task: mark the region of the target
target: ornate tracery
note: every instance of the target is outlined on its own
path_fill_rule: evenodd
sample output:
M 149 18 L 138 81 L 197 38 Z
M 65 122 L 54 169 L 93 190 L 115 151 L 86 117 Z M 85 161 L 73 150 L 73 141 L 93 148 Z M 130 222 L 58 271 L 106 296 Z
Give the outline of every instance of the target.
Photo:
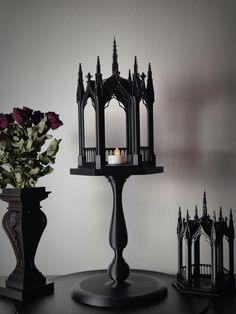
M 234 291 L 235 287 L 234 268 L 234 239 L 235 235 L 234 230 L 232 210 L 230 210 L 229 219 L 223 218 L 221 206 L 218 219 L 217 220 L 215 210 L 212 220 L 207 211 L 207 205 L 206 192 L 204 192 L 202 217 L 198 217 L 198 210 L 196 206 L 194 219 L 190 219 L 189 212 L 187 211 L 186 219 L 181 217 L 181 210 L 179 207 L 179 213 L 177 229 L 178 243 L 178 268 L 177 281 L 174 285 L 183 292 L 205 294 L 221 294 Z M 200 245 L 200 237 L 203 236 L 210 245 L 209 245 L 211 252 L 211 264 L 200 264 L 200 257 L 201 250 Z M 228 242 L 229 262 L 229 268 L 226 270 L 224 263 L 224 248 L 223 241 L 225 237 Z M 183 258 L 183 248 L 185 248 L 185 255 Z
M 133 73 L 129 70 L 128 78 L 126 79 L 120 76 L 118 65 L 118 59 L 116 42 L 114 38 L 113 49 L 112 75 L 106 79 L 102 79 L 100 60 L 98 56 L 97 61 L 95 79 L 92 81 L 92 76 L 89 72 L 86 77 L 88 79 L 84 88 L 82 66 L 79 64 L 77 95 L 79 127 L 79 151 L 78 166 L 91 166 L 97 169 L 101 169 L 107 165 L 107 152 L 112 151 L 115 147 L 106 147 L 105 138 L 105 110 L 111 99 L 115 97 L 125 112 L 126 118 L 126 146 L 122 148 L 122 152 L 127 158 L 127 164 L 137 166 L 147 165 L 155 166 L 156 160 L 154 152 L 153 125 L 153 114 L 154 92 L 152 76 L 151 64 L 148 65 L 147 82 L 145 82 L 146 77 L 145 73 L 139 74 L 138 69 L 137 57 L 135 57 Z M 88 98 L 91 98 L 94 107 L 96 118 L 96 147 L 86 147 L 85 140 L 85 130 L 84 111 Z M 147 146 L 144 147 L 140 146 L 140 110 L 140 102 L 144 103 L 147 110 Z

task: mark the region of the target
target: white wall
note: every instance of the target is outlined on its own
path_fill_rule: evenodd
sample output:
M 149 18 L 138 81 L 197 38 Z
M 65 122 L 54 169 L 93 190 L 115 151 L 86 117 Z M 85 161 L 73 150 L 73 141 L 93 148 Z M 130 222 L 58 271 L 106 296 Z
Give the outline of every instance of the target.
M 77 166 L 78 149 L 76 91 L 78 63 L 82 62 L 84 71 L 94 73 L 97 54 L 101 59 L 103 78 L 111 75 L 112 40 L 115 34 L 118 43 L 119 65 L 122 76 L 126 77 L 128 69 L 132 66 L 134 56 L 138 55 L 139 71 L 146 71 L 148 61 L 152 63 L 156 96 L 155 111 L 155 142 L 158 164 L 165 166 L 165 172 L 159 175 L 137 176 L 129 178 L 124 188 L 123 203 L 129 234 L 129 243 L 124 252 L 127 261 L 131 267 L 175 273 L 177 265 L 176 224 L 178 205 L 192 214 L 196 203 L 201 207 L 203 189 L 207 190 L 210 215 L 222 205 L 226 216 L 232 206 L 236 222 L 236 73 L 235 50 L 236 8 L 235 1 L 199 0 L 172 0 L 119 0 L 64 0 L 0 0 L 0 112 L 10 112 L 13 106 L 27 106 L 44 111 L 53 110 L 59 113 L 65 125 L 54 133 L 55 137 L 63 139 L 53 174 L 41 179 L 38 185 L 47 187 L 53 193 L 42 204 L 49 221 L 39 246 L 36 261 L 39 269 L 46 274 L 59 274 L 107 267 L 114 255 L 107 242 L 112 205 L 111 188 L 104 177 L 70 176 L 69 169 Z M 4 231 L 0 227 L 0 274 L 8 275 L 15 265 L 14 255 Z M 1 202 L 0 220 L 6 210 L 6 203 Z

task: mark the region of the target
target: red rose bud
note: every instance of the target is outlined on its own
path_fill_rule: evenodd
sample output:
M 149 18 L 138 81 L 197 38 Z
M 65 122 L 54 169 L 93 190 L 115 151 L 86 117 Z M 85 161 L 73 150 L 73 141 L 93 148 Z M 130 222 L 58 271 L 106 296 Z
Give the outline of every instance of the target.
M 54 112 L 48 112 L 47 114 L 46 112 L 48 125 L 51 129 L 56 129 L 62 125 L 63 125 L 63 122 L 59 119 L 59 115 Z
M 14 121 L 12 114 L 12 113 L 8 114 L 5 115 L 7 119 L 8 123 L 13 123 Z
M 27 120 L 32 116 L 33 110 L 30 108 L 23 106 L 22 110 L 24 113 L 26 119 L 27 117 Z
M 15 121 L 19 123 L 20 124 L 22 124 L 28 121 L 32 114 L 33 110 L 29 108 L 25 107 L 21 108 L 23 109 L 18 108 L 14 108 L 13 111 L 12 115 Z
M 0 130 L 6 129 L 8 126 L 8 120 L 6 116 L 7 115 L 1 114 L 0 115 Z
M 31 117 L 32 122 L 36 125 L 38 125 L 41 120 L 44 116 L 44 114 L 40 111 L 34 111 L 34 112 Z

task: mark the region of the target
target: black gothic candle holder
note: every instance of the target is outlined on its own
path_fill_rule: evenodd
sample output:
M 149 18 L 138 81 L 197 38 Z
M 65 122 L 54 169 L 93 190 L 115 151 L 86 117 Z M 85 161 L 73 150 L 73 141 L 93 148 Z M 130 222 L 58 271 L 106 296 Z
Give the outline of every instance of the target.
M 99 56 L 97 62 L 97 69 L 94 82 L 89 72 L 87 76 L 87 85 L 84 89 L 81 63 L 79 68 L 77 96 L 79 127 L 79 150 L 78 167 L 69 171 L 72 175 L 105 176 L 111 185 L 113 193 L 113 208 L 109 238 L 110 245 L 114 252 L 114 258 L 107 270 L 101 270 L 87 273 L 85 272 L 74 288 L 72 294 L 73 299 L 79 302 L 95 306 L 117 308 L 138 306 L 161 300 L 167 296 L 167 288 L 158 278 L 157 273 L 141 270 L 130 270 L 129 266 L 123 257 L 122 253 L 128 242 L 128 235 L 122 203 L 122 192 L 124 184 L 129 176 L 136 175 L 154 174 L 163 172 L 163 167 L 157 167 L 153 146 L 153 112 L 154 94 L 151 65 L 148 65 L 147 86 L 145 82 L 146 75 L 138 73 L 137 57 L 135 58 L 133 75 L 129 70 L 128 79 L 122 78 L 118 69 L 118 63 L 116 42 L 114 39 L 113 54 L 112 75 L 103 81 L 102 77 Z M 105 110 L 109 101 L 114 98 L 118 100 L 126 115 L 126 147 L 119 148 L 121 155 L 125 157 L 126 163 L 110 164 L 108 155 L 117 151 L 115 147 L 105 147 Z M 88 98 L 91 98 L 96 116 L 96 147 L 86 147 L 85 142 L 84 111 Z M 140 146 L 140 105 L 142 101 L 147 108 L 147 130 L 148 144 L 145 148 Z
M 206 192 L 204 192 L 203 201 L 203 208 L 202 217 L 198 217 L 198 210 L 196 206 L 195 211 L 195 215 L 193 219 L 190 219 L 188 210 L 186 218 L 181 218 L 181 210 L 179 207 L 179 213 L 177 230 L 178 242 L 178 268 L 177 279 L 173 284 L 180 292 L 188 294 L 195 294 L 213 296 L 217 296 L 235 293 L 234 259 L 234 240 L 235 234 L 234 230 L 232 210 L 230 210 L 229 220 L 222 217 L 222 209 L 220 206 L 220 211 L 218 219 L 216 217 L 215 210 L 214 212 L 213 219 L 211 219 L 207 212 L 207 207 Z M 200 254 L 201 250 L 200 245 L 200 238 L 202 235 L 209 244 L 209 248 L 211 251 L 211 264 L 201 263 L 201 258 Z M 228 243 L 229 261 L 229 270 L 224 265 L 224 247 L 223 242 L 225 236 Z M 185 255 L 183 258 L 183 248 L 185 248 Z
M 121 77 L 118 68 L 116 41 L 114 39 L 113 54 L 112 74 L 108 79 L 102 80 L 100 61 L 98 56 L 95 78 L 95 80 L 91 80 L 92 76 L 88 72 L 86 88 L 84 88 L 83 80 L 83 76 L 81 64 L 79 66 L 77 95 L 79 127 L 79 149 L 78 166 L 89 167 L 97 169 L 102 169 L 106 166 L 109 152 L 114 151 L 114 147 L 106 147 L 105 142 L 105 110 L 109 104 L 109 101 L 114 98 L 118 100 L 126 115 L 126 147 L 121 148 L 121 152 L 126 156 L 128 165 L 145 166 L 155 166 L 155 162 L 156 158 L 154 152 L 153 125 L 153 114 L 154 92 L 151 67 L 151 64 L 149 63 L 147 75 L 147 84 L 145 81 L 146 76 L 143 72 L 140 76 L 138 72 L 137 58 L 135 56 L 133 76 L 130 71 L 127 79 Z M 95 110 L 96 122 L 96 147 L 86 147 L 85 138 L 85 121 L 84 112 L 88 98 L 91 98 L 93 106 Z M 147 110 L 147 135 L 148 145 L 144 147 L 140 147 L 140 104 L 142 101 Z

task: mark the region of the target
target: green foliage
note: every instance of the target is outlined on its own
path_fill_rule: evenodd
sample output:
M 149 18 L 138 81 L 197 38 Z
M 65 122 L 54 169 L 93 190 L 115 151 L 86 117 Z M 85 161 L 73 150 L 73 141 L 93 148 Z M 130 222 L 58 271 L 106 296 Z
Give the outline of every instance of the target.
M 59 120 L 60 125 L 53 128 L 48 123 L 47 116 L 48 115 L 40 112 L 42 116 L 39 122 L 34 124 L 29 117 L 24 123 L 18 123 L 16 120 L 12 119 L 5 128 L 0 128 L 0 188 L 5 188 L 9 184 L 16 188 L 34 187 L 40 177 L 49 174 L 53 171 L 51 164 L 55 163 L 55 157 L 59 149 L 60 139 L 58 140 L 52 137 L 53 136 L 46 133 L 50 130 L 58 127 L 63 124 L 58 117 L 57 124 Z

